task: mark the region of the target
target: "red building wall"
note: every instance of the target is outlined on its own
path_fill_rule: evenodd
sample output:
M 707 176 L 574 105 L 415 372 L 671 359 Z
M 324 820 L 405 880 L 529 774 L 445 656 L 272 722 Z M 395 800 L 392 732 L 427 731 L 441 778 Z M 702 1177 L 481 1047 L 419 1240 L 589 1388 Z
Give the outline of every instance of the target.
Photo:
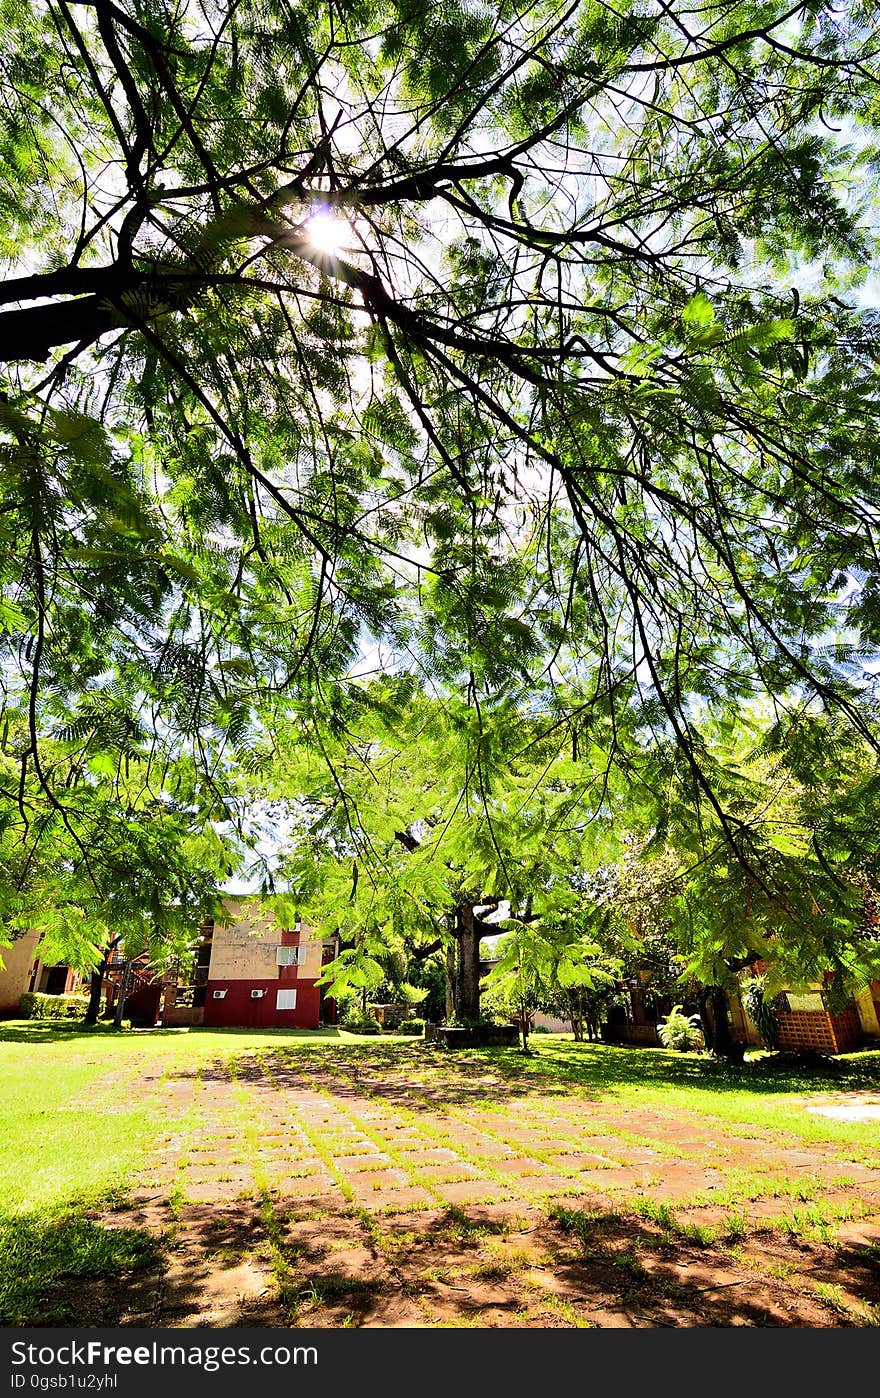
M 208 980 L 204 1011 L 205 1026 L 248 1027 L 256 1028 L 277 1027 L 318 1028 L 320 1021 L 320 993 L 316 982 L 286 976 L 272 980 Z M 276 1009 L 276 992 L 280 989 L 294 989 L 298 992 L 295 1009 Z M 251 990 L 262 989 L 267 993 L 260 999 L 252 999 Z M 215 1000 L 213 991 L 226 989 L 225 998 Z

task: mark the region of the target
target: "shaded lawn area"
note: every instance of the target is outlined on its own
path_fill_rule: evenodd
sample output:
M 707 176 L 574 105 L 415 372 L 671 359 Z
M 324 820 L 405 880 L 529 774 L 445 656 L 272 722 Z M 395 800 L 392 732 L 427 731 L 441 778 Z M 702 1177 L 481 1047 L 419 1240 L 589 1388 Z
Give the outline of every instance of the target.
M 880 1102 L 880 1052 L 849 1055 L 827 1070 L 776 1071 L 770 1058 L 732 1069 L 696 1055 L 592 1045 L 540 1035 L 529 1058 L 509 1049 L 451 1052 L 403 1039 L 364 1039 L 341 1032 L 197 1030 L 127 1033 L 30 1023 L 0 1025 L 0 1324 L 509 1326 L 860 1325 L 880 1323 L 880 1122 L 869 1117 Z M 870 1119 L 839 1119 L 813 1111 L 843 1104 Z

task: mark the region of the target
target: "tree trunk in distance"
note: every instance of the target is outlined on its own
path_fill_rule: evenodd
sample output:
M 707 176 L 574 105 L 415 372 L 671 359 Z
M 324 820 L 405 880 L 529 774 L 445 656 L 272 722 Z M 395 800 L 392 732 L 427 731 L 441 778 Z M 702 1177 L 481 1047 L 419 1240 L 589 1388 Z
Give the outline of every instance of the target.
M 474 904 L 467 903 L 458 907 L 456 919 L 457 961 L 457 972 L 455 986 L 455 1013 L 460 1021 L 478 1020 L 480 1011 L 479 959 L 480 927 L 474 913 Z
M 530 1019 L 527 1007 L 521 1004 L 520 1011 L 520 1030 L 522 1038 L 522 1048 L 524 1053 L 528 1051 L 528 1042 L 530 1026 Z
M 84 1019 L 85 1024 L 96 1024 L 100 1012 L 101 1000 L 104 978 L 109 965 L 110 958 L 120 938 L 115 937 L 104 950 L 100 964 L 90 975 L 90 997 Z
M 445 983 L 445 1005 L 446 1019 L 451 1021 L 455 1016 L 456 947 L 454 943 L 450 943 L 446 948 L 444 961 Z
M 101 1004 L 101 998 L 106 967 L 106 960 L 102 960 L 98 968 L 90 973 L 90 996 L 83 1023 L 93 1024 L 97 1022 Z
M 706 1038 L 706 1044 L 713 1056 L 726 1059 L 731 1062 L 742 1062 L 744 1055 L 744 1047 L 734 1038 L 730 1026 L 726 993 L 720 986 L 706 987 L 700 998 L 700 1015 Z M 711 1034 L 706 1034 L 707 1021 Z
M 709 990 L 705 987 L 701 987 L 697 993 L 699 1012 L 703 1032 L 705 1048 L 711 1054 L 714 1050 L 714 1028 L 712 1018 L 708 1006 Z

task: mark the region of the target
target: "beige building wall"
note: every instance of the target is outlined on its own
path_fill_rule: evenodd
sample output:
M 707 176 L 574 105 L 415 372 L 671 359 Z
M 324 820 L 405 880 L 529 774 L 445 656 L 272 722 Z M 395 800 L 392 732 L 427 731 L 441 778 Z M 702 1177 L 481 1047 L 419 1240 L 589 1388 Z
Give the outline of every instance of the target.
M 0 946 L 0 957 L 4 969 L 0 971 L 0 1014 L 18 1008 L 21 995 L 27 991 L 31 968 L 36 958 L 39 932 L 32 929 L 16 940 L 9 946 Z
M 304 958 L 298 968 L 298 976 L 310 980 L 317 979 L 321 973 L 323 944 L 321 938 L 316 935 L 312 929 L 303 925 L 300 936 L 300 944 L 305 947 Z
M 277 950 L 282 944 L 282 929 L 274 917 L 262 910 L 255 899 L 225 899 L 225 905 L 233 921 L 227 925 L 215 923 L 209 972 L 210 980 L 273 980 L 278 978 Z M 297 968 L 297 978 L 316 979 L 320 975 L 322 958 L 322 940 L 303 926 L 299 943 L 307 948 L 304 960 Z
M 235 920 L 229 925 L 214 924 L 209 976 L 213 980 L 256 979 L 269 980 L 277 978 L 278 970 L 275 952 L 281 944 L 281 930 L 274 922 L 270 925 L 264 916 L 255 916 L 239 907 L 226 905 Z
M 862 1030 L 868 1037 L 880 1037 L 880 1021 L 878 1017 L 877 1006 L 872 994 L 872 990 L 870 986 L 855 992 L 855 1000 Z

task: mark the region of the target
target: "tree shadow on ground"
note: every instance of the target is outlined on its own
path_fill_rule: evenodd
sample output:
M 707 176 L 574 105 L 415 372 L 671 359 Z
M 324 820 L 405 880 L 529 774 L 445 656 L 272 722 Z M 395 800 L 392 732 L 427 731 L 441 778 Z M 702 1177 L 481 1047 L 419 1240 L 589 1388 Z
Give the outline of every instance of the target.
M 720 1094 L 747 1092 L 758 1095 L 797 1096 L 816 1091 L 853 1091 L 880 1087 L 880 1052 L 865 1052 L 851 1059 L 798 1068 L 776 1063 L 769 1057 L 733 1066 L 702 1056 L 651 1049 L 565 1042 L 550 1045 L 528 1059 L 513 1049 L 450 1050 L 428 1043 L 402 1044 L 315 1044 L 306 1058 L 281 1044 L 264 1049 L 258 1058 L 243 1054 L 236 1064 L 236 1078 L 252 1085 L 268 1078 L 277 1086 L 325 1089 L 342 1099 L 379 1095 L 385 1100 L 419 1111 L 534 1095 L 567 1097 L 575 1087 L 582 1098 L 613 1098 L 618 1090 L 633 1086 L 692 1088 Z M 228 1069 L 220 1062 L 201 1068 L 181 1066 L 168 1076 L 187 1079 L 199 1075 L 204 1083 L 229 1080 Z
M 772 1055 L 746 1060 L 743 1064 L 733 1065 L 704 1054 L 671 1052 L 659 1049 L 562 1041 L 543 1046 L 539 1054 L 522 1066 L 513 1065 L 508 1058 L 499 1060 L 499 1072 L 536 1081 L 562 1079 L 565 1083 L 608 1088 L 633 1085 L 696 1088 L 722 1093 L 747 1091 L 760 1094 L 801 1093 L 819 1090 L 844 1090 L 880 1086 L 880 1052 L 870 1051 L 813 1065 L 793 1065 L 789 1059 Z
M 18 1044 L 49 1045 L 82 1038 L 97 1039 L 126 1037 L 129 1031 L 117 1030 L 110 1022 L 100 1022 L 95 1025 L 86 1025 L 79 1021 L 60 1021 L 45 1020 L 21 1022 L 0 1022 L 0 1041 Z
M 133 1279 L 159 1264 L 162 1252 L 162 1239 L 142 1228 L 117 1227 L 69 1216 L 51 1217 L 29 1214 L 0 1221 L 0 1325 L 11 1327 L 27 1325 L 115 1325 L 127 1306 L 126 1292 Z
M 345 1045 L 326 1052 L 316 1046 L 306 1057 L 274 1047 L 261 1050 L 259 1059 L 245 1053 L 235 1061 L 234 1079 L 243 1086 L 328 1092 L 341 1101 L 361 1101 L 366 1097 L 381 1097 L 384 1102 L 416 1112 L 429 1112 L 446 1107 L 480 1105 L 534 1095 L 563 1096 L 570 1091 L 568 1085 L 555 1079 L 516 1075 L 495 1059 L 465 1060 L 439 1047 L 397 1052 L 386 1047 L 382 1053 L 369 1045 Z M 197 1080 L 203 1085 L 228 1084 L 231 1076 L 227 1063 L 216 1061 L 205 1066 L 179 1065 L 166 1075 L 168 1081 Z M 596 1099 L 601 1095 L 597 1087 L 590 1095 Z
M 490 1071 L 518 1093 L 539 1090 L 543 1095 L 564 1094 L 574 1085 L 607 1096 L 629 1085 L 690 1087 L 721 1093 L 744 1091 L 773 1095 L 880 1088 L 880 1049 L 841 1056 L 823 1063 L 797 1065 L 785 1056 L 764 1055 L 735 1066 L 697 1053 L 681 1054 L 650 1047 L 580 1043 L 543 1036 L 536 1052 L 527 1056 L 515 1048 L 450 1049 L 428 1042 L 398 1038 L 357 1043 L 342 1037 L 337 1027 L 314 1030 L 265 1029 L 167 1028 L 120 1032 L 107 1022 L 88 1027 L 80 1022 L 0 1021 L 0 1041 L 34 1045 L 50 1045 L 82 1038 L 114 1041 L 142 1034 L 152 1039 L 188 1036 L 195 1042 L 242 1040 L 241 1060 L 244 1073 L 254 1037 L 263 1041 L 276 1066 L 286 1066 L 306 1080 L 319 1068 L 336 1076 L 338 1090 L 348 1094 L 351 1082 L 366 1089 L 382 1075 L 385 1096 L 392 1087 L 387 1075 L 412 1073 L 412 1084 L 426 1090 L 432 1101 L 465 1102 L 480 1094 L 480 1082 L 467 1086 L 476 1073 Z M 443 1097 L 443 1085 L 426 1080 L 429 1073 L 442 1073 L 453 1082 L 452 1095 Z M 228 1080 L 228 1073 L 219 1065 L 202 1069 L 203 1080 Z M 168 1076 L 187 1079 L 197 1075 L 199 1068 L 182 1065 Z M 298 1045 L 309 1045 L 309 1058 L 300 1057 Z M 406 1095 L 401 1082 L 401 1101 Z
M 129 1041 L 133 1038 L 147 1036 L 151 1039 L 173 1039 L 189 1035 L 199 1038 L 265 1038 L 271 1040 L 293 1040 L 338 1044 L 341 1039 L 340 1031 L 334 1027 L 316 1030 L 223 1028 L 195 1026 L 119 1029 L 110 1020 L 99 1020 L 95 1025 L 87 1025 L 81 1020 L 0 1020 L 0 1042 L 46 1045 L 83 1038 L 97 1040 L 107 1037 L 111 1041 Z
M 484 1327 L 832 1327 L 860 1325 L 880 1297 L 875 1250 L 850 1244 L 808 1243 L 764 1230 L 699 1245 L 649 1220 L 600 1209 L 510 1209 L 474 1206 L 370 1217 L 351 1207 L 328 1213 L 283 1205 L 273 1213 L 254 1201 L 237 1205 L 184 1205 L 176 1217 L 173 1249 L 136 1252 L 137 1266 L 130 1265 L 130 1246 L 138 1231 L 92 1227 L 100 1234 L 115 1233 L 116 1278 L 87 1276 L 83 1270 L 83 1232 L 55 1244 L 56 1263 L 69 1247 L 80 1273 L 55 1272 L 45 1304 L 31 1285 L 31 1311 L 18 1310 L 8 1324 L 123 1325 L 257 1327 L 469 1326 Z M 28 1255 L 43 1242 L 38 1228 L 27 1239 Z

